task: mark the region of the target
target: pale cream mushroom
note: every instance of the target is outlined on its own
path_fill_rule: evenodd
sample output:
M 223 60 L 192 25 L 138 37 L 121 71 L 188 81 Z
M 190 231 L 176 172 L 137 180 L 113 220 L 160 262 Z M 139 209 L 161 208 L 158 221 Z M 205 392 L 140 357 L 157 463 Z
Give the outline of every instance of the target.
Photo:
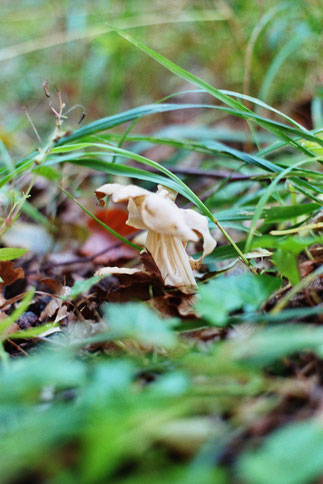
M 150 253 L 161 273 L 165 285 L 178 287 L 185 292 L 194 292 L 196 285 L 193 270 L 199 270 L 203 257 L 212 252 L 216 245 L 215 241 L 209 231 L 207 218 L 191 209 L 181 209 L 174 203 L 178 193 L 159 184 L 156 194 L 135 185 L 105 184 L 95 191 L 97 197 L 100 201 L 107 195 L 111 196 L 112 201 L 116 203 L 128 201 L 128 217 L 127 224 L 135 228 L 147 230 L 146 248 Z M 186 246 L 189 241 L 197 242 L 202 237 L 203 239 L 203 254 L 198 260 L 189 257 L 186 251 Z M 104 268 L 96 273 L 102 275 L 109 273 L 115 273 L 114 268 Z

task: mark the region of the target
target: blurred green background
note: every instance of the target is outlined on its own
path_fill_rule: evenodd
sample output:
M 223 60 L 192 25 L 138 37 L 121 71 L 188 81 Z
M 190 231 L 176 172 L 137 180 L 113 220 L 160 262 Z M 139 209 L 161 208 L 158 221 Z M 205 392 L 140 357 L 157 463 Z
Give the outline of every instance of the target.
M 0 115 L 0 136 L 8 148 L 21 156 L 38 143 L 23 108 L 25 106 L 41 136 L 51 131 L 54 124 L 41 84 L 47 79 L 53 91 L 55 87 L 61 91 L 68 108 L 82 104 L 87 114 L 85 123 L 130 108 L 156 101 L 174 92 L 192 87 L 175 77 L 117 35 L 107 32 L 109 23 L 119 27 L 131 29 L 132 35 L 180 65 L 217 87 L 248 93 L 280 108 L 308 127 L 312 127 L 309 114 L 313 98 L 320 96 L 320 51 L 322 47 L 322 2 L 318 0 L 295 0 L 291 2 L 252 0 L 204 0 L 150 1 L 144 0 L 62 0 L 58 1 L 40 0 L 2 0 L 0 22 L 0 88 L 1 92 Z M 188 121 L 185 114 L 159 116 L 159 122 Z M 69 116 L 70 129 L 75 129 L 83 108 L 77 108 Z M 153 120 L 142 121 L 149 127 Z M 196 94 L 187 98 L 192 101 L 196 100 Z

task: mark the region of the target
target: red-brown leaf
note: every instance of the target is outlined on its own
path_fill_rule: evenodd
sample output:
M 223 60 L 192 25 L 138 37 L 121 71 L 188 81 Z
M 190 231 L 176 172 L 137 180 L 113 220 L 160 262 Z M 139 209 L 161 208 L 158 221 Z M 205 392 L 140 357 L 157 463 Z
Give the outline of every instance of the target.
M 1 261 L 0 264 L 0 277 L 2 278 L 4 286 L 5 285 L 10 285 L 12 284 L 19 279 L 24 279 L 25 275 L 23 270 L 22 267 L 14 268 L 14 263 L 11 261 Z
M 137 256 L 137 252 L 135 250 L 123 243 L 120 244 L 118 238 L 110 234 L 107 230 L 94 220 L 90 218 L 88 225 L 91 230 L 91 234 L 84 244 L 80 248 L 79 252 L 86 257 L 92 257 L 106 250 L 104 253 L 99 255 L 94 259 L 96 263 L 104 264 L 105 265 L 121 259 L 131 259 Z M 104 209 L 98 210 L 95 214 L 96 217 L 121 235 L 126 237 L 137 231 L 136 229 L 125 224 L 128 217 L 127 211 L 115 208 L 116 209 Z

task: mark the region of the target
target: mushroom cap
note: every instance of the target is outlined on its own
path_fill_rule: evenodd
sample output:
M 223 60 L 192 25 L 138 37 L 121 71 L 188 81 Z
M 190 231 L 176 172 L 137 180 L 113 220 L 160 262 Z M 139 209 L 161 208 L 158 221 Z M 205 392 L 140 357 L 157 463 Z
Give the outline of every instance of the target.
M 182 210 L 185 221 L 188 226 L 190 226 L 193 231 L 203 238 L 203 253 L 201 257 L 202 258 L 209 254 L 213 251 L 217 244 L 216 240 L 211 236 L 208 225 L 208 221 L 206 217 L 191 209 Z
M 98 200 L 101 200 L 107 195 L 111 196 L 113 202 L 116 203 L 127 201 L 131 198 L 136 198 L 141 196 L 145 196 L 151 194 L 151 192 L 143 188 L 139 187 L 135 185 L 123 185 L 115 183 L 110 184 L 106 184 L 98 188 L 95 192 L 96 196 L 97 196 Z
M 186 222 L 185 217 L 183 217 L 183 211 L 177 207 L 173 201 L 158 194 L 151 194 L 143 201 L 141 213 L 142 219 L 147 228 L 160 234 L 170 235 L 175 236 L 184 241 L 197 241 L 199 237 L 197 235 Z
M 210 253 L 216 245 L 216 241 L 212 237 L 209 231 L 207 218 L 192 210 L 180 209 L 175 203 L 177 194 L 174 190 L 158 184 L 157 194 L 143 188 L 133 185 L 123 185 L 115 183 L 113 184 L 106 184 L 102 186 L 95 191 L 97 198 L 101 201 L 106 195 L 110 195 L 113 202 L 116 203 L 128 201 L 128 217 L 127 224 L 135 228 L 142 229 L 150 229 L 157 233 L 176 236 L 185 242 L 190 241 L 196 242 L 202 236 L 204 241 L 203 248 L 203 255 Z

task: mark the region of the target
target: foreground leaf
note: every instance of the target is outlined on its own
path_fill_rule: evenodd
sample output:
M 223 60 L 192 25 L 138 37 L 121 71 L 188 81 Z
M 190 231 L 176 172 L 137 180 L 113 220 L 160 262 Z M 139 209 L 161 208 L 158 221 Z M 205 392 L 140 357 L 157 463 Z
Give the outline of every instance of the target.
M 148 308 L 145 304 L 128 303 L 126 304 L 105 304 L 103 308 L 104 312 L 104 319 L 110 328 L 111 338 L 118 339 L 129 338 L 134 339 L 144 344 L 155 345 L 162 346 L 166 348 L 171 348 L 175 346 L 176 342 L 176 338 L 175 334 L 170 327 L 170 321 L 161 319 L 154 311 Z M 175 321 L 171 319 L 171 324 Z
M 280 287 L 281 283 L 280 279 L 264 275 L 256 276 L 252 274 L 243 274 L 243 275 L 227 277 L 220 277 L 199 288 L 200 299 L 195 308 L 212 324 L 218 326 L 222 326 L 226 324 L 229 313 L 238 309 L 243 308 L 248 311 L 256 309 L 276 290 Z
M 255 452 L 247 452 L 240 460 L 239 467 L 241 474 L 245 481 L 251 484 L 306 484 L 321 476 L 323 471 L 323 427 L 319 421 L 310 421 L 293 423 L 275 432 L 267 438 L 265 442 L 259 450 Z

